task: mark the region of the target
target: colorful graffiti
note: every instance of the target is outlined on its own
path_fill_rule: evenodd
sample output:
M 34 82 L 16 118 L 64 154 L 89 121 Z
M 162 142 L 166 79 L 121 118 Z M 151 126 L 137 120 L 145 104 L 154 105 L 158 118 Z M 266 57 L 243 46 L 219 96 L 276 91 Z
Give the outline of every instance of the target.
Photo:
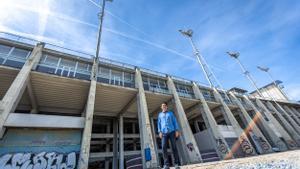
M 258 142 L 260 146 L 264 152 L 268 152 L 271 147 L 269 145 L 266 140 L 265 141 L 262 137 L 258 137 L 254 134 L 252 134 L 252 138 L 257 142 Z
M 271 148 L 265 140 L 261 137 L 259 137 L 259 142 L 261 146 L 264 151 L 265 152 L 266 152 Z
M 70 153 L 66 155 L 53 152 L 48 153 L 44 152 L 40 152 L 42 153 L 35 154 L 29 153 L 25 153 L 7 154 L 0 157 L 0 168 L 3 169 L 74 169 L 76 166 L 76 156 L 75 152 Z
M 248 141 L 245 136 L 241 135 L 239 138 L 240 144 L 242 149 L 245 154 L 249 155 L 253 154 L 254 150 L 251 145 Z
M 291 140 L 288 140 L 286 141 L 290 149 L 296 149 L 297 147 L 297 145 L 295 141 Z
M 67 130 L 59 129 L 61 130 L 43 129 L 19 128 L 9 128 L 2 139 L 0 141 L 0 169 L 72 169 L 76 168 L 77 161 L 80 149 L 81 137 L 81 130 L 73 130 L 69 129 Z
M 280 150 L 285 150 L 287 148 L 285 143 L 281 140 L 277 140 L 276 145 Z
M 190 143 L 186 145 L 188 149 L 188 150 L 192 152 L 194 149 L 194 147 L 192 143 Z
M 222 139 L 216 139 L 217 148 L 221 153 L 226 154 L 228 152 L 226 144 L 224 143 Z

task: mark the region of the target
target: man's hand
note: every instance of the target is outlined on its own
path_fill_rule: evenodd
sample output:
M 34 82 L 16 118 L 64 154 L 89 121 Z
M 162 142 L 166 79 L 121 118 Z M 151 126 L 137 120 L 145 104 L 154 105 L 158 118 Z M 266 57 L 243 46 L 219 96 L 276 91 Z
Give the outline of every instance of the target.
M 162 139 L 163 135 L 161 131 L 159 134 L 159 138 Z
M 179 138 L 180 134 L 179 131 L 176 131 L 175 134 L 175 138 Z

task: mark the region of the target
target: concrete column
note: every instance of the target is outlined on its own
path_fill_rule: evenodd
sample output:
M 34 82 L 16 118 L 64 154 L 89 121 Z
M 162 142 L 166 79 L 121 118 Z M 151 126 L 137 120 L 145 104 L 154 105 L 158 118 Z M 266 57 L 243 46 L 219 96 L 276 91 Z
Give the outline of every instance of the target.
M 299 120 L 300 118 L 300 112 L 299 112 L 293 107 L 291 107 L 291 109 L 298 118 Z
M 279 112 L 283 113 L 281 115 L 284 117 L 286 117 L 286 121 L 289 122 L 289 123 L 298 134 L 299 136 L 300 132 L 300 127 L 297 123 L 297 122 L 294 118 L 290 117 L 294 114 L 292 114 L 288 111 L 285 110 L 280 104 L 276 103 L 275 102 L 275 106 L 271 103 L 275 108 L 277 111 L 277 112 L 281 113 Z
M 293 127 L 290 123 L 292 123 L 295 121 L 287 121 L 282 115 L 273 105 L 271 102 L 268 101 L 266 102 L 268 107 L 273 110 L 283 124 L 283 125 L 290 135 L 299 146 L 300 146 L 300 137 L 296 130 Z M 292 144 L 293 147 L 294 145 L 294 143 L 290 143 Z M 287 114 L 286 116 L 288 116 L 287 118 L 289 117 Z M 290 144 L 289 142 L 288 144 Z
M 85 124 L 82 136 L 81 144 L 81 148 L 80 153 L 78 164 L 78 169 L 87 169 L 88 167 L 88 163 L 90 151 L 90 143 L 91 139 L 92 131 L 93 118 L 95 101 L 96 91 L 97 78 L 98 64 L 96 60 L 94 59 L 93 67 L 91 73 L 91 81 L 90 85 L 89 92 L 86 105 Z
M 38 43 L 34 48 L 31 54 L 26 61 L 24 65 L 21 69 L 6 93 L 0 102 L 0 133 L 4 133 L 4 124 L 9 114 L 9 113 L 14 112 L 23 94 L 30 79 L 30 73 L 32 69 L 39 61 L 42 55 L 42 51 L 44 46 L 44 43 Z
M 111 139 L 106 139 L 106 152 L 110 152 L 110 147 L 109 140 Z M 106 127 L 108 127 L 106 129 L 106 133 L 109 134 L 110 134 L 110 123 L 108 123 Z M 105 169 L 109 169 L 109 162 L 107 159 L 105 162 Z
M 276 130 L 280 133 L 281 137 L 285 140 L 286 144 L 287 145 L 289 149 L 296 149 L 297 146 L 295 142 L 292 138 L 287 132 L 275 118 L 262 102 L 258 99 L 256 99 L 256 102 L 259 107 L 264 110 L 265 114 L 269 120 L 272 126 L 270 126 L 276 128 Z
M 119 120 L 115 119 L 113 121 L 113 168 L 111 169 L 118 169 L 118 121 Z
M 265 132 L 266 132 L 272 141 L 277 147 L 281 151 L 283 151 L 287 150 L 287 147 L 285 143 L 280 139 L 281 135 L 274 126 L 272 122 L 276 119 L 272 118 L 274 119 L 270 119 L 270 122 L 267 122 L 261 113 L 256 107 L 250 100 L 247 96 L 243 95 L 245 96 L 243 96 L 246 103 L 251 106 L 254 111 L 255 111 L 254 120 L 258 119 Z M 269 125 L 271 122 L 272 126 Z
M 194 124 L 194 125 L 196 132 L 196 133 L 200 132 L 200 129 L 197 121 L 195 119 Z
M 289 112 L 293 119 L 297 124 L 299 127 L 300 125 L 300 120 L 296 114 L 295 114 L 293 110 L 288 107 L 289 106 L 284 105 L 283 108 L 288 112 Z
M 240 111 L 242 116 L 243 116 L 246 121 L 246 124 L 247 126 L 245 130 L 246 133 L 249 133 L 249 135 L 255 143 L 258 151 L 259 151 L 260 154 L 269 153 L 273 152 L 270 144 L 265 137 L 258 127 L 257 127 L 255 119 L 252 119 L 249 115 L 244 107 L 237 97 L 231 92 L 229 92 L 230 96 L 232 97 L 234 101 L 238 106 L 241 111 Z
M 233 147 L 234 149 L 234 146 L 239 146 L 243 149 L 242 150 L 247 156 L 254 155 L 256 154 L 253 147 L 247 137 L 246 133 L 242 130 L 234 116 L 231 111 L 227 105 L 224 101 L 220 94 L 216 88 L 214 88 L 214 95 L 217 101 L 219 101 L 222 105 L 224 109 L 225 114 L 223 115 L 226 116 L 227 116 L 230 121 L 231 124 L 236 134 L 237 134 L 239 143 L 235 143 L 240 145 L 234 145 Z
M 29 80 L 28 79 L 27 90 L 30 100 L 31 105 L 31 109 L 30 113 L 34 113 L 32 114 L 38 113 L 38 106 L 36 98 L 32 88 L 31 81 Z
M 188 161 L 190 163 L 197 163 L 202 162 L 202 158 L 201 157 L 200 152 L 197 145 L 191 129 L 187 118 L 185 113 L 181 102 L 177 92 L 176 89 L 175 85 L 172 79 L 168 75 L 167 80 L 168 78 L 167 82 L 168 88 L 172 94 L 173 96 L 177 112 L 177 120 L 179 124 L 182 135 L 181 135 L 184 146 L 182 147 L 185 147 L 184 150 L 186 152 Z
M 133 147 L 134 151 L 137 150 L 136 141 L 135 137 L 133 140 Z M 136 127 L 134 121 L 132 124 L 133 134 L 136 134 Z
M 232 154 L 231 150 L 228 145 L 220 131 L 218 130 L 218 126 L 212 113 L 205 99 L 198 86 L 194 81 L 193 83 L 193 91 L 197 100 L 198 98 L 201 102 L 202 103 L 201 106 L 202 107 L 204 111 L 202 114 L 206 127 L 211 131 L 214 138 L 213 138 L 216 142 L 212 144 L 215 144 L 216 145 L 217 151 L 219 155 L 222 159 L 228 159 L 233 158 L 233 154 Z
M 156 155 L 157 158 L 159 157 L 158 152 L 158 147 L 157 143 L 156 134 L 155 126 L 153 117 L 151 116 L 150 118 L 152 130 L 153 138 L 154 142 L 153 140 L 154 144 L 154 147 Z M 160 160 L 158 159 L 157 160 L 158 164 L 159 167 L 160 165 Z
M 152 132 L 152 130 L 150 122 L 148 109 L 143 85 L 142 76 L 140 71 L 137 67 L 136 69 L 135 78 L 135 82 L 136 88 L 138 88 L 137 100 L 138 110 L 138 117 L 140 129 L 140 135 L 141 149 L 143 164 L 143 168 L 154 168 L 158 167 L 158 159 L 157 155 L 155 151 L 154 140 Z M 147 149 L 150 148 L 151 157 L 151 161 L 145 161 L 145 150 Z
M 119 169 L 124 169 L 124 130 L 123 115 L 120 115 L 119 118 Z

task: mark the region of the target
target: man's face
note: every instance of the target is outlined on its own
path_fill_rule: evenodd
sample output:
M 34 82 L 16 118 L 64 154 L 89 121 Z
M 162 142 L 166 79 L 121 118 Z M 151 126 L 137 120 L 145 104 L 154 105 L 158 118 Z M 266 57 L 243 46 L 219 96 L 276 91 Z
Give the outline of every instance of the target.
M 166 104 L 163 103 L 161 106 L 162 111 L 165 112 L 166 112 L 168 108 Z

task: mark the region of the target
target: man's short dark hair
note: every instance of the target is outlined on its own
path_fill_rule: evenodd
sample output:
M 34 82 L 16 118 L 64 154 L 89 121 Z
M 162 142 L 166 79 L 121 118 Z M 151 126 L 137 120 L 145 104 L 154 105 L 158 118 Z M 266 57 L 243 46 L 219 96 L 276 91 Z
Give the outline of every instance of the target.
M 164 105 L 168 106 L 168 103 L 166 102 L 162 102 L 162 104 L 166 104 Z

